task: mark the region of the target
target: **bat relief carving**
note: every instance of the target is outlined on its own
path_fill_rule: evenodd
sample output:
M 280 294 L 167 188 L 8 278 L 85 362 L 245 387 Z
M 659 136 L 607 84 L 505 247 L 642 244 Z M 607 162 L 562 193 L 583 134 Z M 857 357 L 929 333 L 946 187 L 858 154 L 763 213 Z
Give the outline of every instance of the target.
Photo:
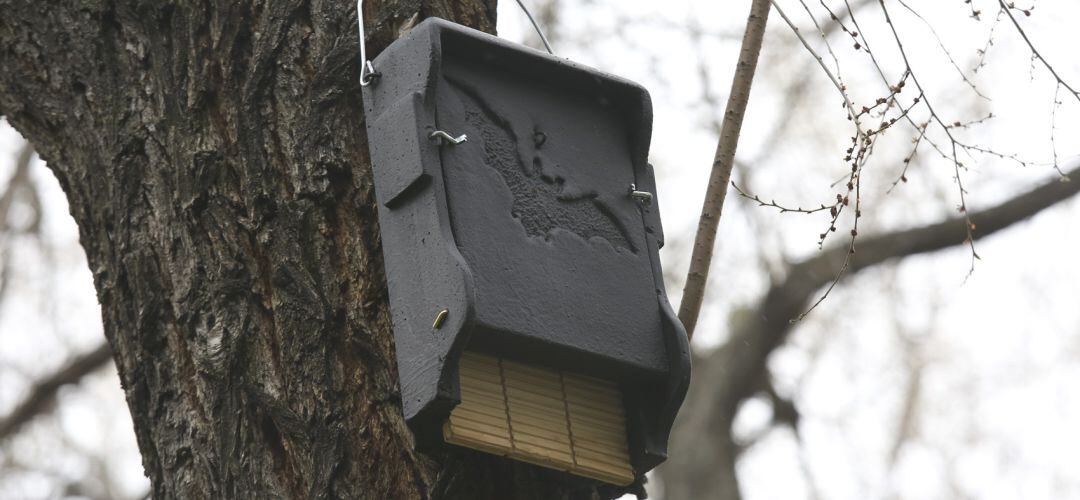
M 534 126 L 532 136 L 524 139 L 533 143 L 526 146 L 508 121 L 476 92 L 463 83 L 448 79 L 450 86 L 456 90 L 466 108 L 465 117 L 469 130 L 470 143 L 476 137 L 482 145 L 484 164 L 499 173 L 513 197 L 511 214 L 525 229 L 529 236 L 548 239 L 552 230 L 558 228 L 569 231 L 586 240 L 593 237 L 603 238 L 616 248 L 637 252 L 625 227 L 610 207 L 602 201 L 597 191 L 584 186 L 574 185 L 562 176 L 547 171 L 539 151 L 547 147 L 557 147 L 544 132 Z M 525 161 L 526 152 L 532 151 L 531 161 Z

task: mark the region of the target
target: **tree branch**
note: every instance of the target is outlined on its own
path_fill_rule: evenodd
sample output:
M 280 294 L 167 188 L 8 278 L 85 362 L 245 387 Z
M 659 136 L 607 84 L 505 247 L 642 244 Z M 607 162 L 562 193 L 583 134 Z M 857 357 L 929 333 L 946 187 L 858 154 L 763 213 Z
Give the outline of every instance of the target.
M 103 367 L 112 360 L 112 352 L 107 342 L 103 342 L 98 347 L 73 359 L 69 363 L 36 384 L 25 399 L 17 405 L 9 415 L 0 420 L 0 441 L 4 440 L 18 431 L 20 427 L 42 413 L 48 411 L 50 403 L 62 386 L 79 382 L 85 376 Z
M 1026 33 L 1010 10 L 1015 7 L 1003 0 L 999 0 L 1000 10 L 1005 13 L 1031 51 L 1033 56 L 1038 59 L 1056 80 L 1059 85 L 1064 87 L 1080 102 L 1080 92 L 1075 89 L 1066 82 L 1036 48 Z M 1030 15 L 1029 11 L 1025 11 L 1026 14 Z
M 40 229 L 41 211 L 40 201 L 37 192 L 29 175 L 29 167 L 34 154 L 34 150 L 30 142 L 25 142 L 16 155 L 15 170 L 11 176 L 5 189 L 0 196 L 0 301 L 5 296 L 9 286 L 9 274 L 11 270 L 11 259 L 8 250 L 13 234 L 22 232 L 35 233 Z M 9 228 L 9 217 L 10 209 L 20 192 L 26 192 L 29 199 L 29 204 L 34 212 L 30 223 L 21 228 Z
M 8 215 L 17 195 L 29 182 L 29 167 L 34 154 L 34 149 L 30 143 L 26 141 L 16 154 L 15 169 L 4 191 L 0 196 L 0 235 L 8 231 Z M 37 227 L 40 216 L 36 209 L 34 221 L 30 228 Z M 31 188 L 32 202 L 38 204 L 36 193 Z
M 734 465 L 738 447 L 732 442 L 731 425 L 742 401 L 753 395 L 767 376 L 767 361 L 770 354 L 786 341 L 794 325 L 789 321 L 801 313 L 817 291 L 834 279 L 849 250 L 847 244 L 831 248 L 790 267 L 785 278 L 774 283 L 745 320 L 732 325 L 731 336 L 725 344 L 708 355 L 694 357 L 695 375 L 673 438 L 671 458 L 661 471 L 667 494 L 673 498 L 700 498 L 739 499 Z M 884 262 L 917 254 L 930 252 L 966 243 L 968 218 L 978 225 L 971 230 L 976 238 L 988 236 L 1029 218 L 1045 209 L 1073 196 L 1080 190 L 1080 183 L 1055 179 L 989 209 L 925 226 L 868 237 L 862 240 L 857 254 L 851 256 L 847 276 Z M 1076 166 L 1066 177 L 1080 178 L 1080 166 Z
M 686 330 L 688 337 L 692 337 L 700 312 L 714 249 L 717 229 L 730 178 L 742 124 L 750 93 L 770 9 L 770 0 L 753 0 L 748 19 L 723 121 L 693 249 L 689 268 L 678 315 Z

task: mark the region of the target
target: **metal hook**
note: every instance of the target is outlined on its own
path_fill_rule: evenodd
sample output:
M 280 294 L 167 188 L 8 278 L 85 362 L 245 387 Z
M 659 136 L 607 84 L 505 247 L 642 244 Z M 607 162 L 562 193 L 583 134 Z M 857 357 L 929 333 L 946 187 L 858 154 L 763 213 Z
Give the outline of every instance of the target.
M 380 73 L 376 72 L 371 61 L 367 59 L 365 43 L 366 39 L 364 25 L 362 4 L 363 0 L 357 0 L 358 31 L 359 33 L 360 58 L 362 63 L 360 80 L 361 86 L 365 87 L 371 84 L 380 77 Z
M 440 145 L 447 144 L 456 145 L 467 141 L 467 135 L 465 134 L 455 137 L 445 131 L 439 130 L 434 130 L 428 137 Z
M 641 191 L 637 190 L 636 184 L 631 183 L 629 189 L 629 196 L 636 201 L 645 205 L 650 205 L 653 198 L 653 194 L 649 192 L 645 191 Z
M 375 71 L 371 61 L 364 60 L 362 67 L 360 82 L 362 87 L 365 87 L 375 82 L 381 75 L 381 73 Z

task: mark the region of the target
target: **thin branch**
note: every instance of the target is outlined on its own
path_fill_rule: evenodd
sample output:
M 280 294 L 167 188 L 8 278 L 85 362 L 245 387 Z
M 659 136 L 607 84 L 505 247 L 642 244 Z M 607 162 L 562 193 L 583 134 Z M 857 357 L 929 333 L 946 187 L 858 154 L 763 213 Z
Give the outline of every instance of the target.
M 919 146 L 925 136 L 929 122 L 924 122 L 919 128 L 919 133 L 912 142 L 913 146 L 911 151 L 902 161 L 903 167 L 901 173 L 893 182 L 890 187 L 886 192 L 886 194 L 890 194 L 896 187 L 898 183 L 902 182 L 906 183 L 908 180 L 906 174 L 911 163 L 917 154 Z
M 4 191 L 0 196 L 0 236 L 6 236 L 6 232 L 10 229 L 8 225 L 8 214 L 17 197 L 25 190 L 30 197 L 29 201 L 33 210 L 33 220 L 24 228 L 19 228 L 20 231 L 24 231 L 29 233 L 36 232 L 40 225 L 41 212 L 40 205 L 36 190 L 33 186 L 29 173 L 29 169 L 34 153 L 34 148 L 29 142 L 25 142 L 16 156 L 15 169 Z
M 793 208 L 783 206 L 778 204 L 773 200 L 766 202 L 756 195 L 748 193 L 740 187 L 733 181 L 731 184 L 732 188 L 742 197 L 757 203 L 763 207 L 771 207 L 780 211 L 780 213 L 798 213 L 811 214 L 831 209 L 834 214 L 840 202 L 829 205 L 821 204 L 818 208 L 806 209 L 801 207 Z
M 897 85 L 891 85 L 870 48 L 847 1 L 844 0 L 856 32 L 841 25 L 842 29 L 856 40 L 856 50 L 866 51 L 891 93 L 880 98 L 871 106 L 864 106 L 857 112 L 843 83 L 830 69 L 775 0 L 773 6 L 803 45 L 812 55 L 840 93 L 856 130 L 844 161 L 851 161 L 851 172 L 847 177 L 847 194 L 837 194 L 838 209 L 832 211 L 832 219 L 827 230 L 820 234 L 819 247 L 823 246 L 827 237 L 837 229 L 836 225 L 840 215 L 847 206 L 850 198 L 854 194 L 855 219 L 851 229 L 852 240 L 849 245 L 849 256 L 855 253 L 855 240 L 858 234 L 858 219 L 860 214 L 862 169 L 872 154 L 877 137 L 903 118 L 916 129 L 918 134 L 912 154 L 904 161 L 908 164 L 922 141 L 928 142 L 941 156 L 952 162 L 959 195 L 958 211 L 966 215 L 968 211 L 965 188 L 961 170 L 966 168 L 957 155 L 961 150 L 970 156 L 972 151 L 996 155 L 1003 158 L 1011 157 L 985 148 L 969 146 L 958 140 L 952 129 L 963 128 L 982 121 L 976 120 L 966 125 L 959 121 L 946 121 L 940 115 L 914 72 L 903 44 L 884 1 L 878 1 L 904 63 L 904 73 Z M 917 105 L 924 105 L 930 116 L 930 122 L 938 125 L 950 141 L 951 153 L 945 153 L 927 134 L 927 125 L 917 126 L 910 115 Z M 977 95 L 985 98 L 957 65 L 931 25 L 919 13 L 901 1 L 902 5 L 926 24 L 937 39 L 940 47 L 948 56 L 954 67 Z M 910 106 L 901 105 L 897 98 L 909 76 L 919 92 Z M 974 224 L 970 218 L 965 217 L 964 225 L 972 258 L 969 274 L 974 271 L 975 261 L 980 258 L 975 248 L 973 234 Z M 842 277 L 850 258 L 848 257 L 822 297 L 801 315 L 799 320 L 820 304 Z M 877 128 L 864 131 L 859 121 L 860 117 L 871 114 L 882 116 L 882 124 Z M 810 16 L 838 68 L 838 62 L 829 43 L 805 1 L 799 1 Z M 756 198 L 760 205 L 776 207 L 784 211 L 790 210 L 774 202 L 770 204 Z M 887 114 L 893 109 L 899 109 L 899 115 L 890 119 Z M 823 6 L 836 21 L 836 15 L 822 2 Z M 899 179 L 906 179 L 906 168 Z M 879 107 L 885 108 L 877 113 Z
M 938 33 L 932 24 L 903 0 L 899 0 L 899 3 L 907 10 L 924 24 L 930 31 L 934 37 L 940 49 L 946 56 L 950 63 L 962 79 L 971 89 L 974 93 L 984 100 L 991 101 L 991 99 L 980 92 L 974 82 L 972 82 L 956 62 L 951 53 L 945 46 Z
M 745 113 L 761 48 L 770 8 L 768 0 L 753 0 L 748 19 L 723 121 L 692 253 L 689 269 L 678 316 L 686 330 L 691 339 L 700 313 L 714 249 L 717 230 L 725 198 Z
M 924 363 L 919 352 L 920 347 L 916 345 L 910 340 L 905 340 L 905 354 L 908 359 L 907 387 L 904 393 L 902 409 L 898 420 L 896 435 L 890 447 L 888 463 L 890 470 L 895 470 L 902 448 L 917 434 L 917 419 L 923 391 Z
M 982 68 L 986 65 L 986 57 L 991 46 L 993 46 L 993 38 L 997 27 L 1000 23 L 1004 9 L 999 9 L 999 11 L 995 17 L 988 34 L 986 43 L 982 49 L 977 50 L 977 54 L 979 55 L 979 60 L 973 69 L 973 73 L 977 73 Z
M 850 195 L 855 194 L 856 221 L 852 224 L 850 250 L 854 250 L 859 215 L 862 169 L 869 160 L 873 152 L 877 137 L 893 125 L 900 118 L 910 119 L 907 114 L 919 103 L 923 96 L 916 97 L 913 104 L 906 108 L 899 104 L 896 96 L 903 90 L 906 79 L 911 75 L 910 69 L 904 73 L 897 85 L 887 85 L 890 92 L 888 96 L 880 98 L 871 106 L 863 106 L 860 112 L 856 110 L 841 79 L 829 70 L 822 58 L 802 35 L 799 29 L 787 16 L 779 5 L 774 1 L 773 6 L 805 48 L 815 59 L 844 99 L 844 105 L 855 128 L 851 146 L 846 152 L 845 162 L 851 162 L 851 172 L 847 176 L 847 194 L 837 194 L 838 208 L 831 212 L 832 217 L 828 229 L 820 235 L 819 247 L 823 246 L 829 234 L 836 231 L 836 223 L 844 208 L 848 206 Z M 881 124 L 876 130 L 864 131 L 860 122 L 862 116 L 870 114 L 880 106 L 885 106 L 880 112 Z M 832 11 L 825 6 L 832 19 L 838 23 L 843 31 L 856 40 L 855 45 L 856 50 L 865 50 L 873 58 L 868 46 L 860 44 L 857 40 L 858 33 L 847 29 Z M 839 64 L 824 33 L 806 3 L 800 0 L 826 44 L 827 49 L 839 68 Z M 891 119 L 887 118 L 887 112 L 895 107 L 901 109 L 900 116 Z M 854 18 L 849 6 L 848 14 Z M 839 274 L 835 279 L 840 280 Z
M 1058 109 L 1062 104 L 1062 103 L 1059 99 L 1060 90 L 1062 86 L 1059 81 L 1055 86 L 1055 90 L 1051 114 L 1051 124 L 1050 139 L 1053 162 L 1053 168 L 1061 175 L 1063 179 L 1069 179 L 1060 168 L 1058 150 L 1056 140 L 1056 117 Z
M 1025 42 L 1028 46 L 1032 53 L 1032 57 L 1038 59 L 1046 69 L 1050 72 L 1060 85 L 1066 88 L 1080 103 L 1080 93 L 1068 84 L 1057 72 L 1035 47 L 1025 32 L 1011 12 L 1010 8 L 1016 8 L 1012 3 L 1007 4 L 1004 0 L 999 0 L 999 4 Z M 1021 9 L 1026 15 L 1030 15 L 1030 9 Z
M 942 221 L 931 225 L 869 237 L 862 241 L 859 253 L 854 256 L 848 274 L 893 259 L 943 249 L 966 242 L 967 232 L 959 227 L 967 218 L 978 221 L 974 237 L 981 238 L 1006 228 L 1080 192 L 1080 183 L 1064 182 L 1058 177 L 989 209 Z M 830 249 L 793 266 L 786 280 L 777 284 L 766 294 L 765 303 L 759 308 L 770 320 L 764 327 L 769 329 L 780 328 L 778 334 L 784 335 L 790 327 L 779 325 L 778 316 L 795 317 L 800 304 L 805 303 L 814 290 L 826 284 L 836 274 L 836 268 L 843 260 L 848 250 L 847 246 L 835 246 Z M 1068 173 L 1072 176 L 1080 175 L 1080 165 Z M 780 307 L 780 303 L 771 304 L 767 302 L 778 300 L 787 305 Z M 734 336 L 733 341 L 738 342 L 740 337 Z
M 50 410 L 49 403 L 53 400 L 60 387 L 69 384 L 77 383 L 85 376 L 107 365 L 112 359 L 112 353 L 108 342 L 104 342 L 96 348 L 73 359 L 69 363 L 36 384 L 27 397 L 20 402 L 10 414 L 0 420 L 0 442 L 17 432 L 19 428 L 40 414 Z
M 829 69 L 821 55 L 816 51 L 802 35 L 799 28 L 790 20 L 776 2 L 772 1 L 773 6 L 781 17 L 800 41 L 804 47 L 815 59 L 843 98 L 844 104 L 848 111 L 850 119 L 853 121 L 857 131 L 857 136 L 861 137 L 863 133 L 857 117 L 861 116 L 856 110 L 847 93 L 845 88 L 836 75 Z
M 926 135 L 928 123 L 919 124 L 909 115 L 904 115 L 905 119 L 920 136 L 920 140 L 927 143 L 944 159 L 951 162 L 959 168 L 959 163 L 956 157 L 956 142 L 952 143 L 953 155 L 951 156 L 947 153 L 930 137 Z M 844 0 L 847 11 L 862 40 L 862 45 L 866 47 L 866 51 L 870 58 L 871 62 L 885 85 L 889 86 L 890 84 L 884 70 L 874 54 L 870 49 L 869 44 L 848 0 Z M 937 115 L 933 109 L 927 101 L 927 107 L 933 121 L 941 125 L 950 140 L 956 141 L 949 128 Z M 894 37 L 903 56 L 904 52 L 902 44 L 893 29 Z M 905 56 L 905 74 L 912 74 L 912 69 Z M 929 101 L 928 96 L 921 92 L 919 98 Z M 886 21 L 893 27 L 886 11 Z M 988 41 L 988 45 L 992 43 L 992 32 L 991 37 Z M 962 209 L 966 212 L 966 206 L 962 204 Z M 885 4 L 878 0 L 883 9 Z M 960 184 L 961 195 L 963 195 L 963 188 Z M 971 254 L 975 256 L 974 247 Z M 960 179 L 957 174 L 958 184 Z
M 708 382 L 692 384 L 682 414 L 688 416 L 677 430 L 673 441 L 685 452 L 693 448 L 692 460 L 683 460 L 661 471 L 666 484 L 688 484 L 707 483 L 717 476 L 734 477 L 730 426 L 741 402 L 755 394 L 762 379 L 768 375 L 767 361 L 773 352 L 786 341 L 795 326 L 786 320 L 797 316 L 819 290 L 835 277 L 848 251 L 847 245 L 837 245 L 813 257 L 790 266 L 785 278 L 774 282 L 745 319 L 733 324 L 729 340 L 710 354 L 694 358 L 696 380 Z M 858 254 L 853 255 L 847 276 L 891 260 L 944 249 L 965 243 L 968 234 L 960 226 L 965 217 L 953 217 L 934 224 L 862 238 Z M 1018 195 L 992 208 L 970 214 L 980 225 L 974 230 L 976 238 L 986 237 L 1027 219 L 1056 204 L 1073 197 L 1080 191 L 1080 183 L 1063 181 L 1055 178 L 1029 191 Z M 1076 166 L 1068 175 L 1080 177 L 1080 166 Z M 718 471 L 718 466 L 730 469 Z
M 907 118 L 910 110 L 919 103 L 923 95 L 914 98 L 914 103 L 909 107 L 904 109 L 898 117 L 888 118 L 887 112 L 891 104 L 881 113 L 881 122 L 878 128 L 871 130 L 859 143 L 848 150 L 848 157 L 844 160 L 851 160 L 852 149 L 858 148 L 847 183 L 847 196 L 837 195 L 838 209 L 833 211 L 829 229 L 820 235 L 819 248 L 823 246 L 828 235 L 836 230 L 836 224 L 842 210 L 849 205 L 852 190 L 855 196 L 854 207 L 854 219 L 851 227 L 848 249 L 841 266 L 826 289 L 816 301 L 796 318 L 789 321 L 794 323 L 802 320 L 826 299 L 844 276 L 848 269 L 856 252 L 856 244 L 858 237 L 859 222 L 862 216 L 861 203 L 861 188 L 862 172 L 874 149 L 881 134 L 902 118 Z M 903 87 L 903 83 L 910 74 L 908 70 L 898 85 L 894 87 L 890 98 L 879 99 L 879 103 L 887 100 L 896 104 L 895 95 L 899 93 Z
M 823 43 L 833 62 L 838 81 L 843 85 L 843 82 L 839 60 L 834 51 L 826 33 L 809 7 L 804 0 L 798 0 L 810 19 L 818 33 Z M 785 15 L 781 14 L 785 21 L 788 21 Z M 835 17 L 830 10 L 829 12 L 830 16 Z M 779 7 L 776 7 L 779 13 Z M 774 0 L 774 5 L 776 5 Z
M 778 108 L 784 110 L 784 115 L 775 120 L 775 124 L 762 142 L 764 144 L 776 144 L 781 142 L 784 136 L 794 124 L 799 122 L 791 118 L 799 114 L 799 107 L 803 104 L 804 94 L 810 86 L 811 80 L 802 76 L 808 74 L 811 67 L 816 64 L 816 61 L 807 61 L 797 69 L 788 73 L 792 76 L 781 93 L 784 101 Z M 838 29 L 842 30 L 849 34 L 843 23 L 849 17 L 846 11 L 841 13 L 830 23 L 821 23 L 827 38 Z M 781 148 L 765 148 L 747 161 L 748 164 L 762 164 Z M 736 165 L 735 169 L 745 186 L 752 186 L 751 179 L 747 176 L 748 172 Z M 871 4 L 877 0 L 858 0 L 853 7 L 857 10 Z
M 4 191 L 0 196 L 0 301 L 5 296 L 9 287 L 9 277 L 11 269 L 11 259 L 8 247 L 13 235 L 18 233 L 37 234 L 41 228 L 42 210 L 40 198 L 32 179 L 29 174 L 29 168 L 34 155 L 34 147 L 28 142 L 24 142 L 16 157 L 14 174 L 12 174 Z M 29 223 L 19 228 L 9 227 L 9 214 L 16 199 L 21 194 L 25 194 L 32 213 L 32 217 Z
M 923 101 L 933 120 L 937 122 L 951 142 L 951 157 L 958 189 L 960 203 L 959 211 L 965 215 L 963 223 L 968 235 L 967 240 L 971 253 L 972 259 L 969 274 L 974 271 L 975 261 L 980 258 L 974 246 L 974 239 L 972 231 L 974 226 L 970 218 L 966 216 L 968 209 L 966 201 L 966 193 L 961 175 L 961 169 L 964 165 L 958 160 L 957 149 L 958 142 L 955 138 L 949 126 L 944 122 L 931 103 L 930 99 L 913 70 L 903 44 L 885 4 L 884 0 L 879 0 L 886 23 L 889 27 L 898 48 L 907 70 L 911 75 L 912 80 L 924 97 Z

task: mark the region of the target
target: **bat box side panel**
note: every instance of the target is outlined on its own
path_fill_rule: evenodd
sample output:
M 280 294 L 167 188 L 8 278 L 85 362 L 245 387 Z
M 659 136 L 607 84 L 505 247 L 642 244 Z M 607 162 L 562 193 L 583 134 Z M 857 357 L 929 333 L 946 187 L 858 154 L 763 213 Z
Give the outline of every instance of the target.
M 384 51 L 377 61 L 381 76 L 377 84 L 363 89 L 368 133 L 378 207 L 383 255 L 394 327 L 395 345 L 404 415 L 422 445 L 442 442 L 437 430 L 453 406 L 460 401 L 456 363 L 471 330 L 473 297 L 469 269 L 453 242 L 442 194 L 445 190 L 439 165 L 438 147 L 427 138 L 435 122 L 434 111 L 428 93 L 430 71 L 437 53 L 429 30 L 416 30 Z M 436 328 L 433 322 L 446 310 L 442 323 Z

